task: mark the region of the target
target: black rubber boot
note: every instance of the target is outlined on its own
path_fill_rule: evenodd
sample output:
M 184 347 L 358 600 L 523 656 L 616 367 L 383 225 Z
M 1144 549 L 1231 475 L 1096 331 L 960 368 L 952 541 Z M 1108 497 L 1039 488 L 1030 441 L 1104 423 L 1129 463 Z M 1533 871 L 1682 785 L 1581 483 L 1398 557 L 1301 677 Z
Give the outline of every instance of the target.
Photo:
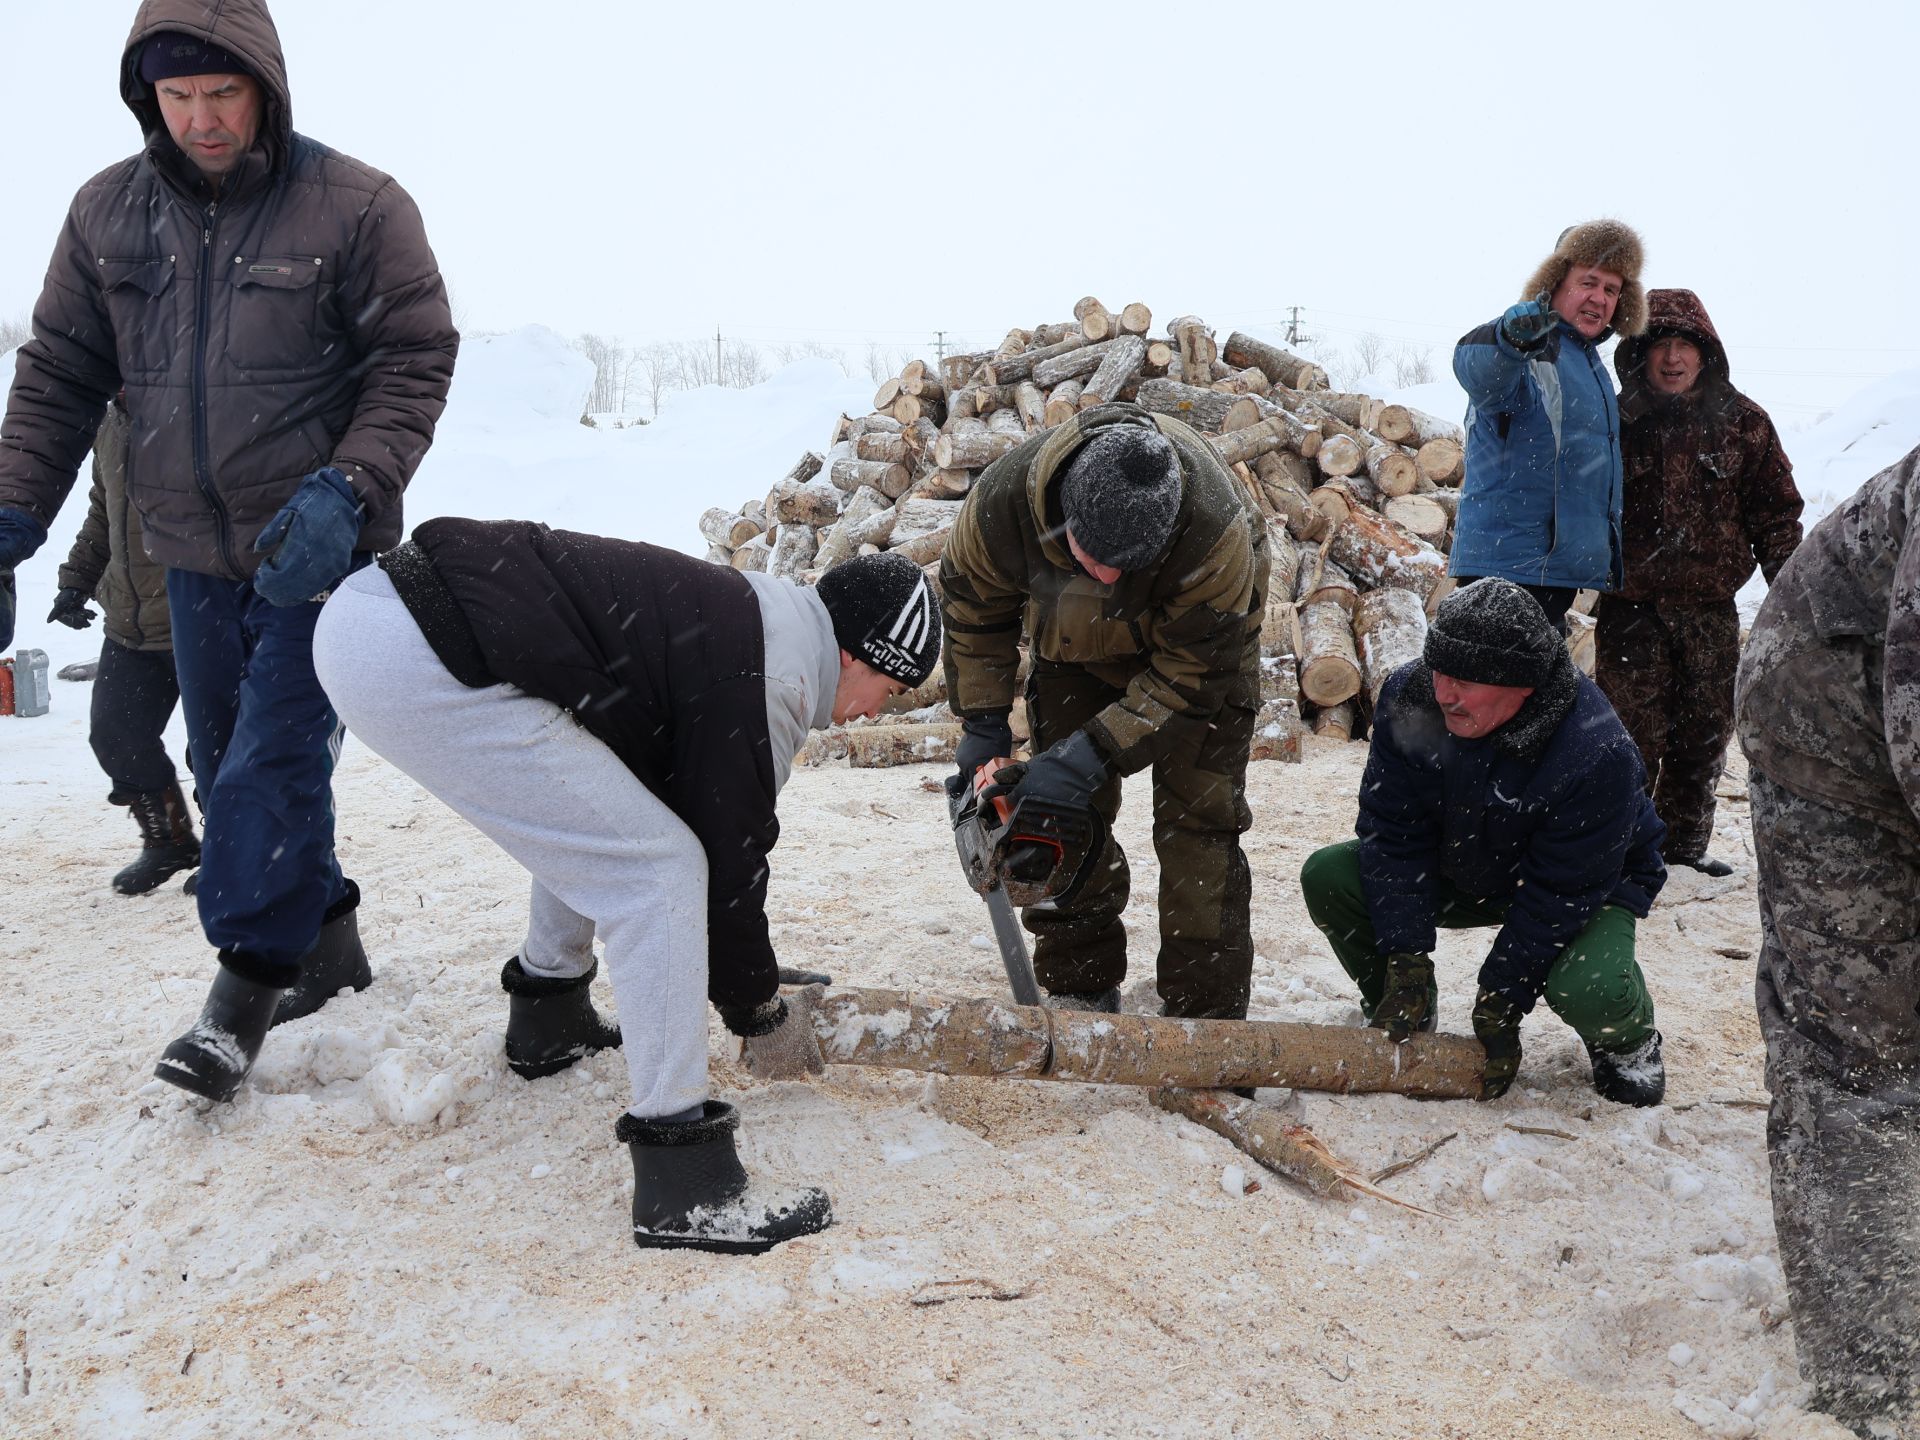
M 1661 1034 L 1656 1030 L 1649 1038 L 1627 1051 L 1601 1051 L 1588 1046 L 1595 1092 L 1605 1099 L 1625 1105 L 1647 1107 L 1659 1104 L 1664 1097 L 1666 1081 Z
M 516 955 L 503 968 L 500 983 L 511 999 L 505 1043 L 508 1066 L 523 1079 L 532 1080 L 559 1073 L 592 1052 L 622 1046 L 622 1036 L 618 1025 L 602 1016 L 591 1003 L 589 990 L 597 970 L 597 962 L 579 978 L 538 977 L 527 974 Z
M 220 965 L 200 1016 L 190 1030 L 168 1045 L 154 1073 L 157 1078 L 214 1101 L 230 1101 L 249 1075 L 291 976 L 291 966 L 277 966 L 233 952 L 221 952 Z
M 356 912 L 361 899 L 356 882 L 347 879 L 347 894 L 326 911 L 317 940 L 299 962 L 299 976 L 282 1000 L 272 1022 L 276 1025 L 315 1013 L 345 987 L 362 992 L 372 983 L 372 972 L 358 933 Z
M 621 1116 L 616 1128 L 616 1138 L 629 1146 L 635 1177 L 632 1219 L 634 1241 L 641 1248 L 688 1248 L 732 1254 L 758 1254 L 784 1241 L 825 1230 L 832 1222 L 831 1202 L 823 1191 L 805 1186 L 752 1186 L 737 1156 L 734 1137 L 738 1126 L 738 1111 L 730 1104 L 709 1099 L 699 1120 L 676 1124 Z
M 171 782 L 164 790 L 132 793 L 126 800 L 141 834 L 143 848 L 138 858 L 115 875 L 111 884 L 120 895 L 141 895 L 158 887 L 174 874 L 197 867 L 200 862 L 200 845 L 179 784 Z

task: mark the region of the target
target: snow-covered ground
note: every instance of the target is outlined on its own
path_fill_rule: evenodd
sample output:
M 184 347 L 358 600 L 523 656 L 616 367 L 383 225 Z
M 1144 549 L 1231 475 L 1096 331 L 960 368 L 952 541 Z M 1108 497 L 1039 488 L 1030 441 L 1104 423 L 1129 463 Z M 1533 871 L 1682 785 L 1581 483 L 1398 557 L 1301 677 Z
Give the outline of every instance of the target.
M 484 1437 L 819 1435 L 1743 1436 L 1838 1440 L 1845 1432 L 1802 1412 L 1767 1201 L 1759 1040 L 1749 997 L 1757 933 L 1741 769 L 1726 778 L 1716 849 L 1740 866 L 1727 881 L 1679 873 L 1639 935 L 1672 1067 L 1668 1106 L 1635 1113 L 1596 1100 L 1578 1041 L 1543 1009 L 1528 1021 L 1522 1084 L 1494 1105 L 1300 1095 L 1300 1111 L 1331 1149 L 1370 1173 L 1447 1141 L 1385 1188 L 1439 1216 L 1314 1198 L 1126 1089 L 925 1078 L 841 1068 L 810 1084 L 755 1084 L 713 1039 L 719 1092 L 741 1104 L 749 1165 L 829 1189 L 837 1225 L 756 1260 L 637 1252 L 625 1233 L 629 1175 L 612 1127 L 624 1103 L 624 1067 L 610 1054 L 530 1085 L 504 1069 L 498 972 L 526 922 L 521 873 L 417 787 L 350 741 L 338 778 L 341 856 L 360 884 L 375 986 L 272 1033 L 250 1089 L 232 1106 L 203 1108 L 148 1077 L 160 1049 L 196 1012 L 212 963 L 178 888 L 128 901 L 106 889 L 133 842 L 85 747 L 85 687 L 57 683 L 50 717 L 0 721 L 0 959 L 16 988 L 0 1024 L 8 1086 L 0 1100 L 0 1433 L 15 1436 L 207 1437 L 254 1433 Z M 793 367 L 759 390 L 676 395 L 655 425 L 611 433 L 577 424 L 585 372 L 549 335 L 527 332 L 469 345 L 441 439 L 409 498 L 410 514 L 530 515 L 696 549 L 699 510 L 761 493 L 870 391 L 824 365 Z M 785 795 L 769 910 L 781 956 L 853 983 L 992 995 L 1004 986 L 980 905 L 960 881 L 933 769 L 799 771 Z M 1312 848 L 1349 835 L 1363 748 L 1309 741 L 1302 765 L 1253 767 L 1256 1016 L 1357 1024 L 1348 985 L 1304 915 L 1295 877 Z M 1920 439 L 1920 375 L 1787 442 L 1814 496 L 1850 487 Z M 87 656 L 98 640 L 41 624 L 78 504 L 22 578 L 22 644 L 45 644 L 57 665 Z M 1121 821 L 1135 868 L 1135 978 L 1150 978 L 1156 872 L 1138 793 Z M 1442 940 L 1443 1028 L 1461 1032 L 1485 935 Z

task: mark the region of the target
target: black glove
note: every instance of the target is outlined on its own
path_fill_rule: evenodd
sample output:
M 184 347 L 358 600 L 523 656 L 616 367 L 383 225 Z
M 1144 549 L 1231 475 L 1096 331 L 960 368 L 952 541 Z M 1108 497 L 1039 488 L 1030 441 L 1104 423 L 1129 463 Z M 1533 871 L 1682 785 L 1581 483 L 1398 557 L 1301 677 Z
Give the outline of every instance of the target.
M 993 760 L 1012 755 L 1013 737 L 1010 724 L 1010 712 L 1002 711 L 966 719 L 962 723 L 963 733 L 956 750 L 955 759 L 960 779 L 956 793 L 964 793 L 979 767 Z
M 784 986 L 803 986 L 811 984 L 832 985 L 834 981 L 829 973 L 783 966 L 778 968 L 779 983 Z
M 1388 954 L 1382 998 L 1374 1010 L 1371 1022 L 1373 1027 L 1383 1029 L 1396 1044 L 1405 1042 L 1413 1033 L 1433 1029 L 1437 990 L 1433 962 L 1428 954 L 1416 952 L 1397 952 Z
M 752 1038 L 770 1033 L 785 1022 L 788 1011 L 787 1002 L 780 995 L 775 996 L 757 1006 L 746 1008 L 716 1007 L 727 1029 L 736 1036 Z
M 48 624 L 57 622 L 78 630 L 88 628 L 96 617 L 96 612 L 87 607 L 88 594 L 78 588 L 66 587 L 59 590 L 47 618 Z
M 1485 1101 L 1497 1099 L 1509 1089 L 1519 1069 L 1522 1052 L 1519 1032 L 1522 1014 L 1518 1006 L 1502 992 L 1481 989 L 1472 1014 L 1473 1029 L 1486 1053 L 1481 1100 Z
M 1500 323 L 1501 331 L 1511 344 L 1524 351 L 1534 350 L 1553 332 L 1559 322 L 1559 317 L 1552 307 L 1550 293 L 1543 291 L 1532 300 L 1515 304 L 1504 313 Z
M 1029 796 L 1092 810 L 1092 796 L 1108 776 L 1108 766 L 1086 731 L 1077 731 L 1030 760 L 1005 766 L 995 773 L 993 783 L 980 792 L 983 805 L 1003 795 L 1013 802 Z

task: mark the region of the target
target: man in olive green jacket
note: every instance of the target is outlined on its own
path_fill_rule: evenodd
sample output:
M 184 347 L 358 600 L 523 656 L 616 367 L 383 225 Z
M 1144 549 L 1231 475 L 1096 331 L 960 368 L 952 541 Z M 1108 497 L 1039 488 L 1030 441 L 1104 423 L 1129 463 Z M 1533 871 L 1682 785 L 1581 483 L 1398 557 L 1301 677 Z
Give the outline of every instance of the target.
M 142 835 L 140 856 L 113 876 L 113 888 L 121 894 L 136 895 L 153 890 L 175 873 L 198 866 L 200 847 L 174 765 L 161 738 L 179 700 L 164 567 L 147 556 L 139 515 L 128 497 L 126 478 L 131 421 L 119 400 L 110 403 L 95 438 L 88 514 L 58 575 L 60 589 L 47 620 L 81 630 L 93 624 L 89 600 L 101 606 L 105 631 L 92 696 L 89 739 L 97 760 L 111 783 L 109 802 L 129 807 Z
M 1111 822 L 1119 810 L 1120 777 L 1153 767 L 1154 846 L 1161 864 L 1158 988 L 1169 1016 L 1245 1017 L 1251 987 L 1250 872 L 1238 838 L 1250 825 L 1244 778 L 1258 698 L 1258 636 L 1269 578 L 1264 525 L 1204 440 L 1181 422 L 1126 404 L 1103 405 L 1028 440 L 982 473 L 955 524 L 941 567 L 949 701 L 966 728 L 958 758 L 962 774 L 1011 750 L 1010 716 L 1023 631 L 1032 659 L 1026 697 L 1034 758 L 1021 768 L 1012 792 L 1092 805 Z M 1026 913 L 1040 983 L 1062 1005 L 1114 1010 L 1126 971 L 1124 911 L 1130 884 L 1125 856 L 1111 839 L 1084 886 L 1065 904 L 1034 907 Z

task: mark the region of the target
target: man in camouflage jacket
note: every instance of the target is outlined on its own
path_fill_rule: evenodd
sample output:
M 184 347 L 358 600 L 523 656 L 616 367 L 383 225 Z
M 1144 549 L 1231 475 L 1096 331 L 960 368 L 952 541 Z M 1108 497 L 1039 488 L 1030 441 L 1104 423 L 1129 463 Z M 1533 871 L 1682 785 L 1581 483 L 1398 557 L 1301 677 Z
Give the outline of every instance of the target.
M 1866 1434 L 1920 1435 L 1920 1228 L 1914 1216 L 1920 1178 L 1920 611 L 1920 524 L 1920 449 L 1869 481 L 1813 531 L 1781 568 L 1754 624 L 1738 673 L 1734 714 L 1748 761 L 1762 934 L 1756 993 L 1772 1100 L 1767 1133 L 1776 1224 L 1803 1375 L 1814 1384 L 1814 1403 Z
M 1739 619 L 1733 598 L 1758 563 L 1769 584 L 1800 542 L 1802 501 L 1774 426 L 1763 409 L 1731 386 L 1725 349 L 1697 295 L 1686 289 L 1650 291 L 1648 331 L 1623 342 L 1615 358 L 1622 385 L 1625 580 L 1618 593 L 1602 597 L 1598 613 L 1595 677 L 1639 746 L 1657 809 L 1668 830 L 1664 859 L 1719 876 L 1731 867 L 1709 855 L 1716 789 L 1733 723 L 1733 682 L 1739 658 Z
M 1116 403 L 1095 408 L 1020 445 L 982 473 L 958 518 L 941 567 L 949 699 L 967 731 L 958 756 L 962 775 L 1011 750 L 1010 716 L 1023 631 L 1032 659 L 1026 695 L 1034 756 L 1019 780 L 1023 792 L 1092 805 L 1111 822 L 1119 809 L 1120 777 L 1153 767 L 1154 846 L 1161 864 L 1158 987 L 1168 1015 L 1244 1018 L 1251 990 L 1250 870 L 1237 838 L 1251 825 L 1244 778 L 1258 697 L 1258 636 L 1269 581 L 1264 525 L 1203 439 L 1179 421 Z M 1029 909 L 1038 980 L 1062 1004 L 1115 1010 L 1126 965 L 1127 862 L 1111 839 L 1082 889 L 1065 905 Z

